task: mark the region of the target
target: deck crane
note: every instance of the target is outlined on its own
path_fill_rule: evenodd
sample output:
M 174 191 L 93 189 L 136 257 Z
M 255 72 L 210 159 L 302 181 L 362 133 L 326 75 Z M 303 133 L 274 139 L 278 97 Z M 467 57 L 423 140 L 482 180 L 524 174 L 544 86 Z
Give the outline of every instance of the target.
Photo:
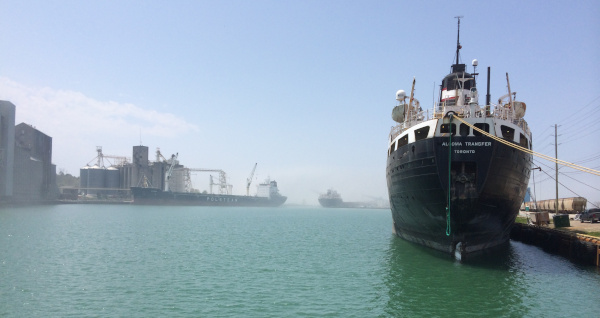
M 178 153 L 175 154 L 171 156 L 169 169 L 167 171 L 165 175 L 165 191 L 169 191 L 169 180 L 172 174 L 174 168 L 177 163 L 177 161 Z
M 219 185 L 219 194 L 231 194 L 231 185 L 227 184 L 226 174 L 223 170 L 219 169 L 208 169 L 186 168 L 178 168 L 174 169 L 182 173 L 189 183 L 191 183 L 191 172 L 219 172 L 219 183 L 213 183 L 211 175 L 210 178 L 210 192 L 212 195 L 212 185 Z M 189 191 L 192 186 L 188 185 L 186 191 Z
M 247 196 L 249 196 L 249 190 L 253 177 L 257 164 L 256 162 L 255 165 L 251 173 L 247 179 Z
M 498 102 L 499 105 L 504 105 L 503 100 L 508 97 L 508 104 L 510 108 L 514 108 L 513 102 L 516 97 L 516 92 L 511 92 L 510 86 L 508 73 L 506 73 L 506 77 L 507 83 L 508 93 L 499 97 Z

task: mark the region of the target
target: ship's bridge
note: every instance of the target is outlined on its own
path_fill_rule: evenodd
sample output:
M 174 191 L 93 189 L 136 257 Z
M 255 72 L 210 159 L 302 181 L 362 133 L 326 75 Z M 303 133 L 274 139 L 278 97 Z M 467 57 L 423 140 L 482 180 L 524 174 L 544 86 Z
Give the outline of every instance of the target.
M 443 103 L 444 101 L 447 106 L 451 106 L 451 104 L 458 104 L 463 91 L 469 92 L 475 90 L 476 92 L 475 74 L 472 74 L 465 72 L 465 64 L 454 64 L 452 67 L 452 72 L 443 79 L 441 87 L 440 102 Z M 470 102 L 465 100 L 463 102 Z

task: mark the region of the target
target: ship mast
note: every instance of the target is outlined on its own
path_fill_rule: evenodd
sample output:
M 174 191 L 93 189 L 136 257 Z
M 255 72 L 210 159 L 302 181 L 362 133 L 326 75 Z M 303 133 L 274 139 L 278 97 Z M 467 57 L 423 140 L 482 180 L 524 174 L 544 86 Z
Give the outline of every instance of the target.
M 456 63 L 454 64 L 459 64 L 459 51 L 461 48 L 459 40 L 460 34 L 460 19 L 464 16 L 456 16 L 455 18 L 459 19 L 458 20 L 458 24 L 457 39 L 456 56 Z

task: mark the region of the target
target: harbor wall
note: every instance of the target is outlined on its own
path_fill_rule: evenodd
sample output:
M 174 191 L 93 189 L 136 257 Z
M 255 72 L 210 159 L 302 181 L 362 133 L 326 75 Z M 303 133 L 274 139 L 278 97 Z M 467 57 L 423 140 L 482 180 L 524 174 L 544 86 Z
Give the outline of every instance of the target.
M 582 234 L 572 233 L 544 227 L 518 223 L 515 223 L 511 231 L 510 238 L 513 240 L 540 247 L 546 252 L 553 254 L 557 254 L 583 264 L 600 266 L 600 239 Z

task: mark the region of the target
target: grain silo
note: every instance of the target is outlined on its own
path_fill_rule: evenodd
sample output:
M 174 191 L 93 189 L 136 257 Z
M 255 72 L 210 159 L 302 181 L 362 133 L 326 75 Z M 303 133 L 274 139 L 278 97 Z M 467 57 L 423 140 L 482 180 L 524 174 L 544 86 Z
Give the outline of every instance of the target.
M 112 189 L 118 189 L 120 186 L 120 176 L 119 169 L 111 166 L 111 167 L 107 168 L 105 174 L 105 188 Z
M 173 192 L 186 192 L 186 189 L 185 182 L 188 178 L 189 171 L 186 169 L 174 169 L 172 172 L 170 179 L 168 180 L 169 184 L 169 190 Z
M 93 194 L 97 193 L 105 187 L 105 180 L 106 168 L 97 166 L 99 165 L 94 165 L 88 169 L 88 178 L 87 182 L 88 194 Z

